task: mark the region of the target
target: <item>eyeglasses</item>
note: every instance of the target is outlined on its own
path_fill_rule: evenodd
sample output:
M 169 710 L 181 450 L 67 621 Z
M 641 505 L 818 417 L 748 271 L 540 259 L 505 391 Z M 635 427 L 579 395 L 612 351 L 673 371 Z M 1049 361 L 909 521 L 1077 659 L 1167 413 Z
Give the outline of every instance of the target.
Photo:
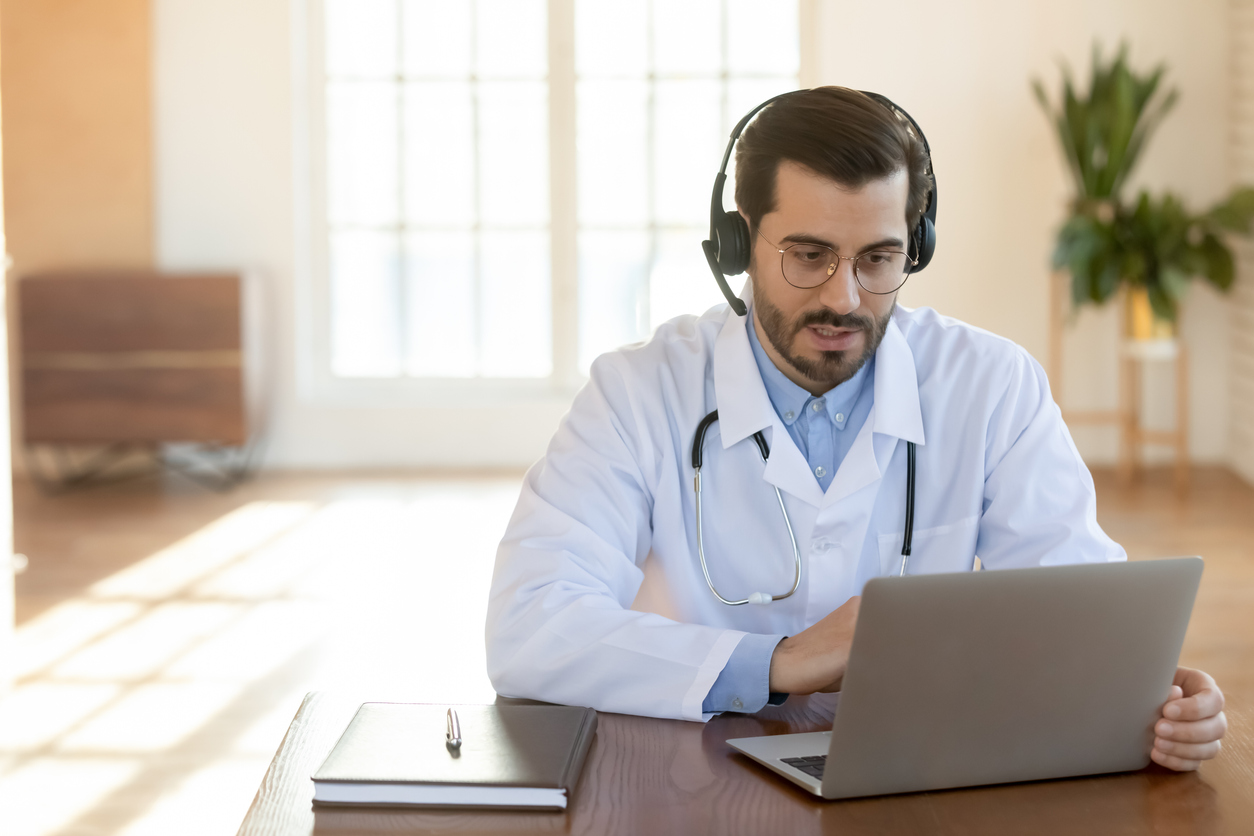
M 825 283 L 838 269 L 842 259 L 851 261 L 856 281 L 863 290 L 876 295 L 888 295 L 903 286 L 917 260 L 911 258 L 904 252 L 893 250 L 873 250 L 854 256 L 841 256 L 826 246 L 807 243 L 798 243 L 782 249 L 768 239 L 758 230 L 758 234 L 781 254 L 781 267 L 785 280 L 791 285 L 800 289 L 812 289 Z

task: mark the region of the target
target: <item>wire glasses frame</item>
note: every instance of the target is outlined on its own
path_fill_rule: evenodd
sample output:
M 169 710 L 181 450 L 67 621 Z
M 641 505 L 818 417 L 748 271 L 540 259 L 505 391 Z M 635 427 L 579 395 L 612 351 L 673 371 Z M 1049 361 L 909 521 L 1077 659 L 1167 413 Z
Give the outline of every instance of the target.
M 873 250 L 853 256 L 841 256 L 828 247 L 819 244 L 799 243 L 782 249 L 764 236 L 758 229 L 757 234 L 781 254 L 781 272 L 789 284 L 800 289 L 812 289 L 822 285 L 837 272 L 841 259 L 851 261 L 856 281 L 863 290 L 874 295 L 887 295 L 895 292 L 904 285 L 917 261 L 904 252 L 896 250 Z

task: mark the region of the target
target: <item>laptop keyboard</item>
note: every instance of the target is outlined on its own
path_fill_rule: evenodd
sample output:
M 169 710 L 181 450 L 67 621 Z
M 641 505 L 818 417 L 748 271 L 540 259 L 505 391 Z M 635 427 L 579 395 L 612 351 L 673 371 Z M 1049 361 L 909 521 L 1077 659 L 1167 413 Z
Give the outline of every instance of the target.
M 817 756 L 786 758 L 781 759 L 782 762 L 795 768 L 817 779 L 821 779 L 823 775 L 826 761 L 826 755 Z

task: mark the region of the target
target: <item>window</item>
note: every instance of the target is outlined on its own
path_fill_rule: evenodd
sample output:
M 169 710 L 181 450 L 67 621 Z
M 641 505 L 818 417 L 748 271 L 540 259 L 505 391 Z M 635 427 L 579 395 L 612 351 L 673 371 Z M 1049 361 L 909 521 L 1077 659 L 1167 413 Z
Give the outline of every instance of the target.
M 597 353 L 646 336 L 658 323 L 678 314 L 699 312 L 721 300 L 699 248 L 708 223 L 709 189 L 731 125 L 754 104 L 797 85 L 799 49 L 797 0 L 325 0 L 315 18 L 323 24 L 315 87 L 324 135 L 314 146 L 314 246 L 324 284 L 325 361 L 339 379 L 530 379 L 543 385 L 576 383 Z

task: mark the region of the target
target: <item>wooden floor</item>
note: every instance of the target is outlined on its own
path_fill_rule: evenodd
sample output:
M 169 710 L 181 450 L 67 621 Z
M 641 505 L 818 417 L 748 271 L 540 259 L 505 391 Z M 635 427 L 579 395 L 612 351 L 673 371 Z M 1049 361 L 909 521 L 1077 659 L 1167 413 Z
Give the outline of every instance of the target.
M 17 548 L 30 557 L 30 569 L 18 579 L 18 686 L 0 702 L 0 831 L 9 836 L 56 834 L 233 834 L 302 695 L 309 689 L 349 689 L 383 699 L 489 701 L 493 696 L 483 671 L 482 627 L 492 556 L 517 494 L 520 473 L 478 476 L 268 476 L 221 496 L 177 481 L 141 481 L 49 498 L 19 483 L 15 499 Z M 1254 697 L 1254 490 L 1221 469 L 1198 469 L 1189 496 L 1177 497 L 1165 472 L 1126 488 L 1098 471 L 1099 521 L 1137 559 L 1201 553 L 1208 563 L 1181 661 L 1210 671 L 1248 706 Z

